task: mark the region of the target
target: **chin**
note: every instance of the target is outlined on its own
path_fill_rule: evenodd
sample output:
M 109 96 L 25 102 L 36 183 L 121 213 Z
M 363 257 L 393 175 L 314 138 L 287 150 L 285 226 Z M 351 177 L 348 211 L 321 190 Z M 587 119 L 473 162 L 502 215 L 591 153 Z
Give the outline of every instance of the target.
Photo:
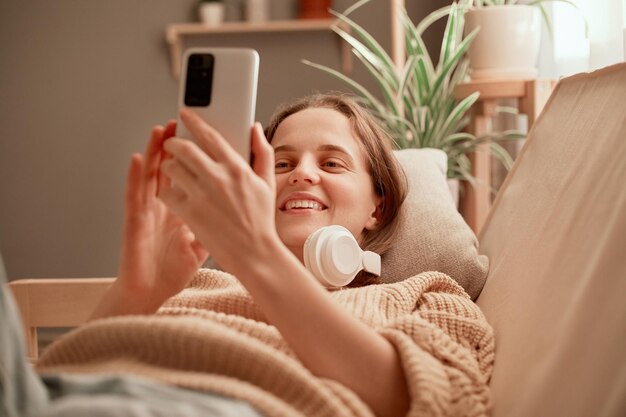
M 295 231 L 292 229 L 285 232 L 279 230 L 278 233 L 280 238 L 285 245 L 289 247 L 303 246 L 305 242 L 309 235 L 316 230 L 311 230 L 310 232 L 306 230 Z
M 306 240 L 309 236 L 311 234 L 324 225 L 303 224 L 299 225 L 292 225 L 277 226 L 278 234 L 283 243 L 290 248 L 297 247 L 303 247 Z

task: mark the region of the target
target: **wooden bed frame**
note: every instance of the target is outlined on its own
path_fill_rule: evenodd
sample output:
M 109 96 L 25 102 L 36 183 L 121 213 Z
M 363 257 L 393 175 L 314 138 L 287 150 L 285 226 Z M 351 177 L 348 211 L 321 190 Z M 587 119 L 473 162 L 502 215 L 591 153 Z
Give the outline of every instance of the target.
M 28 357 L 33 363 L 38 357 L 38 339 L 37 328 L 74 327 L 86 322 L 95 306 L 112 283 L 115 278 L 62 278 L 60 279 L 23 279 L 10 282 L 9 286 L 13 293 L 20 311 L 26 339 Z

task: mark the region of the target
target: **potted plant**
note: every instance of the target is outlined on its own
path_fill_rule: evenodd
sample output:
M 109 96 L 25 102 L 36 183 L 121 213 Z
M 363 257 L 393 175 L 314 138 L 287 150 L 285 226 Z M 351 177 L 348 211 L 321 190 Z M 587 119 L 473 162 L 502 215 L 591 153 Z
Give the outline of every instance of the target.
M 203 24 L 213 26 L 217 26 L 223 23 L 224 19 L 225 11 L 225 3 L 221 0 L 200 0 L 197 7 L 199 19 Z
M 473 184 L 475 180 L 471 173 L 471 162 L 467 155 L 483 144 L 488 144 L 494 156 L 502 162 L 508 169 L 512 163 L 510 156 L 498 142 L 502 140 L 518 139 L 524 136 L 514 132 L 505 132 L 501 135 L 478 137 L 463 131 L 468 122 L 468 112 L 478 98 L 478 92 L 460 101 L 454 97 L 453 92 L 456 86 L 467 79 L 468 68 L 467 51 L 478 30 L 476 30 L 463 37 L 465 7 L 456 3 L 433 12 L 416 25 L 409 18 L 404 8 L 400 10 L 404 32 L 407 59 L 403 69 L 397 69 L 388 54 L 372 36 L 358 24 L 349 18 L 348 14 L 370 0 L 363 0 L 343 13 L 332 12 L 341 23 L 350 27 L 350 34 L 336 24 L 332 29 L 352 46 L 354 55 L 362 62 L 376 82 L 382 94 L 382 101 L 363 86 L 337 70 L 305 60 L 306 64 L 324 71 L 346 83 L 356 94 L 361 103 L 371 111 L 392 136 L 397 148 L 434 148 L 443 150 L 448 155 L 448 166 L 447 175 L 449 179 L 463 179 Z M 422 39 L 423 32 L 436 21 L 442 18 L 448 18 L 437 64 L 433 62 Z
M 558 1 L 576 7 L 570 0 L 531 0 L 522 4 L 517 0 L 468 0 L 469 9 L 466 14 L 466 22 L 465 29 L 466 33 L 470 33 L 477 28 L 481 28 L 469 51 L 470 69 L 471 79 L 527 79 L 536 77 L 538 72 L 536 66 L 540 46 L 541 20 L 542 15 L 550 33 L 552 33 L 550 18 L 545 8 L 545 3 Z

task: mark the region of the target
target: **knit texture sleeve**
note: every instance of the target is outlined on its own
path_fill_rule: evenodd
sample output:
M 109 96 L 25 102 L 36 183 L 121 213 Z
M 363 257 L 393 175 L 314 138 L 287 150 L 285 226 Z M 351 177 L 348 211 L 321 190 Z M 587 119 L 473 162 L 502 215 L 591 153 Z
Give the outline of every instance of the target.
M 120 316 L 94 320 L 68 333 L 51 345 L 38 360 L 37 369 L 40 373 L 130 374 L 196 390 L 205 390 L 247 401 L 267 416 L 304 417 L 367 417 L 373 415 L 366 403 L 347 387 L 334 381 L 317 377 L 299 361 L 275 327 L 265 321 L 249 294 L 231 276 L 215 271 L 205 271 L 198 274 L 190 287 L 152 316 Z M 491 402 L 487 383 L 491 373 L 494 348 L 493 333 L 481 312 L 454 280 L 439 272 L 426 272 L 401 282 L 335 291 L 329 294 L 353 315 L 375 329 L 392 343 L 399 353 L 411 397 L 410 416 L 479 416 L 488 414 Z
M 494 338 L 492 329 L 479 309 L 457 283 L 443 273 L 429 272 L 404 282 L 399 295 L 395 296 L 396 304 L 400 304 L 397 316 L 379 330 L 396 348 L 400 356 L 411 398 L 410 416 L 479 416 L 490 415 L 491 399 L 488 384 L 494 360 Z

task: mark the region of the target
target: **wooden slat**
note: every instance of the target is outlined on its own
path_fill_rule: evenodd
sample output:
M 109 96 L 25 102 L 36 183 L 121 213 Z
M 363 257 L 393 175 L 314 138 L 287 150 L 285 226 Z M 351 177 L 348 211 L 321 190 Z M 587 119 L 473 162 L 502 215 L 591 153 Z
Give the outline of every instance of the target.
M 404 29 L 399 15 L 401 8 L 404 8 L 405 4 L 405 0 L 390 0 L 390 11 L 391 43 L 391 50 L 392 60 L 397 70 L 401 71 L 405 64 L 406 60 L 404 40 Z
M 525 96 L 520 99 L 519 106 L 520 112 L 526 114 L 528 117 L 528 126 L 529 130 L 543 109 L 556 84 L 555 80 L 539 79 L 527 83 Z
M 526 94 L 526 87 L 528 80 L 500 80 L 496 81 L 492 80 L 483 80 L 481 81 L 473 81 L 466 83 L 460 84 L 455 88 L 454 95 L 457 99 L 462 99 L 477 91 L 480 93 L 481 99 L 516 98 L 524 97 Z
M 16 297 L 26 327 L 70 327 L 78 325 L 86 321 L 96 305 L 106 290 L 115 278 L 76 278 L 74 279 L 24 279 L 11 282 L 9 285 Z
M 76 278 L 74 279 L 22 279 L 10 282 L 9 287 L 12 291 L 21 315 L 26 341 L 27 352 L 29 360 L 34 363 L 38 357 L 37 327 L 73 327 L 85 322 L 105 292 L 114 280 L 114 278 Z

